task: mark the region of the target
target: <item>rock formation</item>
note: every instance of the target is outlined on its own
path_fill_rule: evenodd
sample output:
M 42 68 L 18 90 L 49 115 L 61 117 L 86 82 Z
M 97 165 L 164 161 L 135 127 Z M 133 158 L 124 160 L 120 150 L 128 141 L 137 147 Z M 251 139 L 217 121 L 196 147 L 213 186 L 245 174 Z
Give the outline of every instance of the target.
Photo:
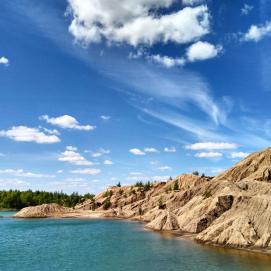
M 155 230 L 171 231 L 192 233 L 195 239 L 201 242 L 231 247 L 271 250 L 271 149 L 269 148 L 263 151 L 252 154 L 225 172 L 214 178 L 197 176 L 190 174 L 184 174 L 166 182 L 157 182 L 145 185 L 140 184 L 136 186 L 110 187 L 104 192 L 96 196 L 94 200 L 88 200 L 76 206 L 74 212 L 98 212 L 108 217 L 115 217 L 140 220 L 146 222 L 146 227 Z M 31 217 L 40 212 L 39 217 L 54 214 L 53 210 L 45 211 L 43 206 L 42 211 L 36 210 L 34 214 L 31 208 L 23 209 L 17 216 L 26 215 Z M 59 205 L 56 210 L 61 211 Z

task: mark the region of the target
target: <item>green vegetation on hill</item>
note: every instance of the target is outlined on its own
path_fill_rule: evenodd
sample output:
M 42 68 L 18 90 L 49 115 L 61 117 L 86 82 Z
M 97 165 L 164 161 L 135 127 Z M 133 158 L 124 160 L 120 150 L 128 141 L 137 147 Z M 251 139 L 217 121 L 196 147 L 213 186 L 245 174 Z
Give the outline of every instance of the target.
M 138 187 L 144 188 L 144 191 L 148 191 L 151 187 L 152 185 L 153 184 L 149 181 L 145 183 L 144 183 L 141 181 L 138 182 L 137 181 L 135 185 L 133 186 Z
M 0 209 L 19 209 L 30 206 L 34 206 L 47 203 L 56 203 L 68 207 L 74 207 L 78 203 L 82 202 L 87 199 L 93 199 L 94 195 L 88 193 L 82 196 L 77 193 L 73 193 L 69 195 L 62 192 L 58 192 L 32 191 L 30 190 L 26 191 L 10 190 L 8 191 L 0 191 Z

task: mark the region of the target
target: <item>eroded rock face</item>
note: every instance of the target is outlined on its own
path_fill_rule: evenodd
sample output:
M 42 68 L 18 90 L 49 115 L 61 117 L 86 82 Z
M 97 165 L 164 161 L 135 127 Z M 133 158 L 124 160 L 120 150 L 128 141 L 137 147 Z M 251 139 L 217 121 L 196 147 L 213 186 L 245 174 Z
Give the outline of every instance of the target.
M 213 209 L 204 216 L 198 223 L 196 232 L 198 233 L 204 230 L 210 226 L 212 222 L 223 214 L 223 213 L 231 208 L 233 201 L 233 197 L 232 195 L 228 195 L 226 196 L 222 196 L 218 197 L 218 200 L 214 209 Z
M 161 231 L 162 230 L 167 231 L 178 230 L 179 228 L 178 222 L 176 216 L 168 211 L 162 211 L 160 215 L 145 226 L 152 229 Z
M 127 191 L 131 191 L 131 187 L 123 188 L 124 191 L 121 197 L 113 196 L 114 205 L 123 204 L 122 209 L 124 217 L 136 217 L 141 220 L 148 222 L 147 227 L 156 230 L 178 230 L 197 234 L 196 239 L 200 241 L 234 247 L 271 248 L 271 148 L 251 155 L 229 170 L 214 178 L 204 178 L 187 174 L 182 175 L 164 184 L 155 184 L 149 191 L 145 191 L 143 196 L 139 189 L 134 192 L 132 201 L 128 193 L 125 202 L 123 202 L 123 196 Z M 179 187 L 178 191 L 172 191 L 170 188 L 177 182 Z M 165 209 L 159 209 L 159 201 L 163 203 L 161 206 L 165 206 Z M 139 208 L 142 214 L 139 217 Z

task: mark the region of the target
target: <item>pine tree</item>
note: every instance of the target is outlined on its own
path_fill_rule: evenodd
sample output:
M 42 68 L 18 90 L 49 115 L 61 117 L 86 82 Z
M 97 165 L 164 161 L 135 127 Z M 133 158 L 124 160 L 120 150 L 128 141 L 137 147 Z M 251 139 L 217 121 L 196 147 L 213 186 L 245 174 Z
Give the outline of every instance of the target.
M 175 191 L 179 190 L 179 184 L 177 180 L 175 180 L 173 188 L 174 192 Z

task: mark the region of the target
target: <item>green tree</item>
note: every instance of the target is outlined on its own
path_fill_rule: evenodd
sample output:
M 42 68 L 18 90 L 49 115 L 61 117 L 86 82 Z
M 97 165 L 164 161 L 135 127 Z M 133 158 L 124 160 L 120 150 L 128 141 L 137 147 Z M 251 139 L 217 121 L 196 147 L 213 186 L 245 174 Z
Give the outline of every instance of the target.
M 150 190 L 151 186 L 151 184 L 149 180 L 148 182 L 144 184 L 144 191 L 146 191 Z
M 46 203 L 55 203 L 69 207 L 73 207 L 77 204 L 88 199 L 93 199 L 95 195 L 87 194 L 83 196 L 76 193 L 72 193 L 71 195 L 65 194 L 62 192 L 58 192 L 32 191 L 30 190 L 26 191 L 10 190 L 8 191 L 0 191 L 0 208 L 16 209 L 20 209 L 25 207 L 38 205 Z
M 158 204 L 158 208 L 161 209 L 165 209 L 166 207 L 166 203 L 165 205 L 162 198 L 160 198 Z
M 175 180 L 173 188 L 174 192 L 175 191 L 179 190 L 179 184 L 177 180 Z
M 140 182 L 136 182 L 135 187 L 144 187 L 144 185 L 142 181 L 138 181 Z
M 110 198 L 107 198 L 103 204 L 103 208 L 104 210 L 108 210 L 109 209 L 111 205 Z

